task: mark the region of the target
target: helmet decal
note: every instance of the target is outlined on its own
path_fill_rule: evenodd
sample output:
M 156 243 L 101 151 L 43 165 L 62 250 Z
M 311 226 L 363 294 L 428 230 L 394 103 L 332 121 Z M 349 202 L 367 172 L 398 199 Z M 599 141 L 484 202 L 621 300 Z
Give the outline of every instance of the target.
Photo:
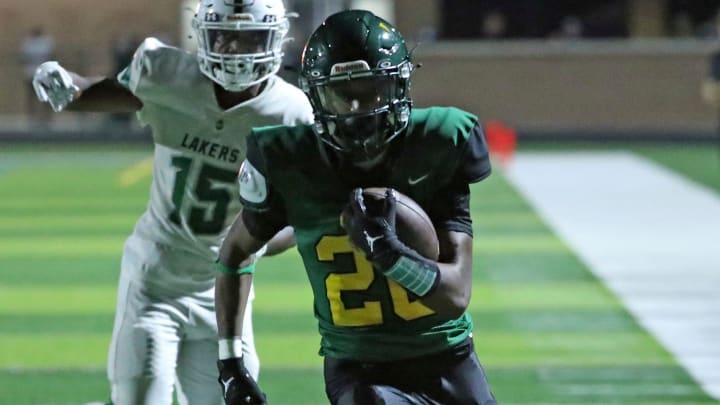
M 253 22 L 253 20 L 252 16 L 245 14 L 231 14 L 226 17 L 228 21 L 243 22 L 241 21 L 248 22 Z
M 370 67 L 366 61 L 362 60 L 346 62 L 334 64 L 331 68 L 331 75 L 363 71 L 371 71 Z

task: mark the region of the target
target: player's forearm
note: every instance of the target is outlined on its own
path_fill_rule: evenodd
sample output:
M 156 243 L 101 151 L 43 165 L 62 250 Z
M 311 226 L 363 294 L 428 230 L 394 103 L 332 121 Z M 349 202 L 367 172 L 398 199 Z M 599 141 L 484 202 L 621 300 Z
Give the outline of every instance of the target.
M 127 89 L 121 85 L 114 79 L 100 76 L 94 77 L 85 77 L 72 73 L 73 83 L 78 86 L 80 90 L 78 96 L 68 105 L 67 109 L 74 111 L 103 112 L 133 112 L 142 108 L 142 102 Z
M 68 72 L 72 79 L 73 84 L 74 84 L 78 87 L 80 92 L 85 92 L 89 88 L 104 80 L 108 80 L 108 78 L 103 76 L 91 76 L 89 77 L 83 76 L 69 70 Z
M 433 291 L 422 299 L 423 304 L 449 319 L 455 319 L 464 313 L 468 306 L 470 301 L 472 282 L 472 239 L 469 235 L 458 232 L 448 232 L 446 235 L 438 235 L 444 244 L 442 257 L 437 264 L 440 275 L 440 282 Z
M 218 326 L 218 334 L 220 339 L 227 339 L 242 336 L 242 330 L 243 318 L 249 295 L 252 278 L 252 274 L 233 274 L 219 273 L 216 275 L 215 292 L 215 300 L 216 318 Z
M 259 250 L 267 242 L 256 239 L 249 233 L 241 215 L 238 214 L 221 246 L 218 258 L 218 271 L 216 277 L 215 297 L 216 301 L 216 314 L 220 338 L 223 339 L 242 336 L 242 329 L 243 317 L 252 281 L 252 270 L 247 272 L 242 268 L 249 265 L 254 257 L 253 253 Z
M 241 217 L 238 215 L 220 249 L 218 260 L 218 271 L 216 277 L 215 296 L 216 316 L 218 325 L 219 337 L 223 339 L 242 336 L 243 315 L 246 307 L 252 281 L 252 273 L 241 274 L 241 268 L 248 265 L 253 258 L 252 252 L 257 251 L 264 243 L 253 238 L 248 234 Z

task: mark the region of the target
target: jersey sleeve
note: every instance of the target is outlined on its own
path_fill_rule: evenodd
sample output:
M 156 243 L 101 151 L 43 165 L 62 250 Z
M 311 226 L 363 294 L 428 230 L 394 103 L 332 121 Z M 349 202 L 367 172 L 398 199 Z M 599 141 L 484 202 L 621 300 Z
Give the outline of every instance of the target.
M 187 72 L 195 72 L 197 63 L 196 59 L 186 52 L 174 47 L 168 46 L 157 39 L 151 37 L 144 40 L 134 53 L 131 63 L 117 75 L 118 82 L 125 87 L 141 100 L 159 103 L 167 103 L 178 104 L 178 98 L 186 97 L 189 87 L 188 82 L 192 80 Z
M 466 183 L 466 184 L 478 182 L 488 177 L 491 173 L 491 166 L 488 148 L 481 123 L 477 122 L 469 134 L 463 155 L 455 174 L 452 182 Z
M 433 223 L 438 230 L 461 232 L 473 236 L 472 223 L 470 212 L 470 192 L 468 184 L 455 182 L 448 185 L 435 194 L 435 198 L 432 201 L 428 214 L 432 219 Z
M 146 38 L 136 50 L 133 56 L 131 63 L 117 75 L 118 82 L 133 93 L 137 95 L 138 90 L 146 83 L 146 77 L 152 70 L 152 53 L 164 45 L 160 41 L 154 38 Z
M 473 236 L 472 223 L 470 212 L 470 193 L 469 184 L 481 181 L 489 176 L 491 172 L 491 168 L 488 150 L 481 124 L 477 121 L 466 138 L 466 144 L 461 155 L 461 159 L 448 183 L 436 193 L 432 201 L 429 213 L 436 227 L 440 230 L 460 232 Z
M 281 196 L 273 188 L 272 184 L 268 179 L 268 172 L 265 160 L 258 145 L 256 137 L 253 133 L 248 139 L 247 144 L 248 148 L 246 158 L 241 167 L 239 175 L 239 184 L 240 200 L 244 207 L 242 215 L 244 223 L 253 237 L 262 240 L 268 240 L 287 224 L 285 205 Z

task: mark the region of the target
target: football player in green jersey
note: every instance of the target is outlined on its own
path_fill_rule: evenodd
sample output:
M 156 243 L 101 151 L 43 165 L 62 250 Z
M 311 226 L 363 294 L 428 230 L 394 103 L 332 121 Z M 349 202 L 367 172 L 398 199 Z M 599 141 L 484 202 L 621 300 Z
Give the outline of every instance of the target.
M 352 10 L 331 15 L 312 35 L 305 46 L 302 63 L 302 86 L 314 106 L 315 124 L 256 128 L 248 139 L 248 153 L 240 173 L 240 193 L 244 208 L 221 247 L 216 284 L 216 310 L 220 336 L 227 339 L 242 337 L 242 319 L 253 274 L 239 269 L 242 262 L 281 228 L 292 224 L 314 296 L 314 308 L 321 336 L 320 353 L 324 358 L 326 394 L 332 404 L 496 404 L 472 344 L 472 320 L 467 312 L 472 286 L 472 229 L 469 184 L 483 180 L 491 173 L 488 152 L 478 118 L 466 112 L 451 107 L 412 108 L 409 91 L 413 65 L 402 35 L 386 21 L 366 11 Z M 440 255 L 437 261 L 424 258 L 397 239 L 395 228 L 395 191 L 387 192 L 382 209 L 366 207 L 361 189 L 368 187 L 384 187 L 399 191 L 417 202 L 429 215 L 438 233 Z M 262 397 L 246 379 L 228 374 L 221 376 L 228 390 L 239 393 L 228 405 Z
M 302 91 L 275 75 L 282 63 L 282 48 L 288 29 L 287 13 L 281 0 L 200 0 L 193 22 L 198 43 L 198 53 L 190 53 L 148 37 L 138 48 L 130 64 L 115 78 L 85 78 L 67 71 L 56 62 L 47 62 L 36 71 L 34 83 L 40 100 L 49 102 L 55 110 L 136 111 L 140 122 L 151 127 L 154 144 L 153 175 L 149 203 L 124 247 L 118 291 L 117 307 L 108 361 L 108 372 L 114 405 L 172 405 L 174 388 L 180 404 L 219 405 L 223 400 L 217 386 L 216 358 L 219 352 L 221 359 L 243 357 L 248 374 L 257 379 L 259 364 L 254 345 L 251 312 L 245 314 L 242 346 L 234 340 L 218 342 L 214 302 L 215 263 L 221 241 L 241 207 L 238 195 L 237 174 L 246 152 L 246 138 L 255 126 L 308 123 L 313 121 L 311 105 Z M 286 228 L 276 244 L 268 244 L 268 253 L 277 252 L 293 241 Z M 222 366 L 235 367 L 234 361 L 218 363 Z

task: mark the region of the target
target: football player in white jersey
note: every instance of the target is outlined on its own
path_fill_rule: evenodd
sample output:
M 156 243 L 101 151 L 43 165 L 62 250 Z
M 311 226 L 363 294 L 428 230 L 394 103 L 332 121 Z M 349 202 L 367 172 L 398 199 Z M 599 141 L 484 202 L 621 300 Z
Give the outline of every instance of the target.
M 153 38 L 146 38 L 135 53 L 132 62 L 116 78 L 84 77 L 68 71 L 54 61 L 46 62 L 37 69 L 33 83 L 40 100 L 49 103 L 55 111 L 70 110 L 118 112 L 135 111 L 141 123 L 151 127 L 154 144 L 153 178 L 148 206 L 124 246 L 114 327 L 109 353 L 108 370 L 113 405 L 171 405 L 174 387 L 180 404 L 203 405 L 221 405 L 223 401 L 217 388 L 218 371 L 215 364 L 219 354 L 218 367 L 241 367 L 256 379 L 259 365 L 253 342 L 250 316 L 245 316 L 242 341 L 218 341 L 214 305 L 215 262 L 220 242 L 240 209 L 237 174 L 246 152 L 246 137 L 254 126 L 306 124 L 313 121 L 312 108 L 303 92 L 276 76 L 281 63 L 289 23 L 282 0 L 200 0 L 193 24 L 198 43 L 197 55 L 166 45 Z M 294 241 L 291 229 L 285 228 L 267 246 L 267 254 L 276 253 L 291 246 Z M 221 360 L 242 357 L 241 364 L 223 365 Z M 254 263 L 240 271 L 252 271 Z

